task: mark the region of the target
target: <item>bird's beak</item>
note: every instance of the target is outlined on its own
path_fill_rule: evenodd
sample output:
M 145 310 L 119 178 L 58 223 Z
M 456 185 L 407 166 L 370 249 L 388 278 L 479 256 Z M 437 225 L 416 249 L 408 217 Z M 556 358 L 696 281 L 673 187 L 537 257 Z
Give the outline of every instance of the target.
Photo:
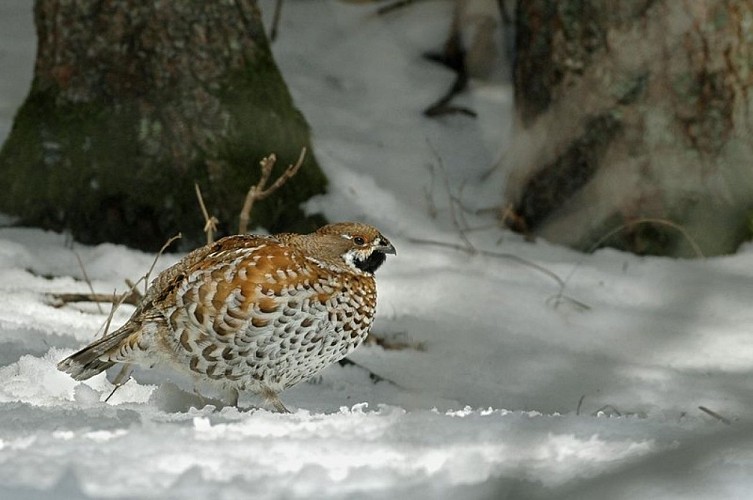
M 389 254 L 396 255 L 396 250 L 394 246 L 384 237 L 380 237 L 378 242 L 374 249 L 385 254 Z

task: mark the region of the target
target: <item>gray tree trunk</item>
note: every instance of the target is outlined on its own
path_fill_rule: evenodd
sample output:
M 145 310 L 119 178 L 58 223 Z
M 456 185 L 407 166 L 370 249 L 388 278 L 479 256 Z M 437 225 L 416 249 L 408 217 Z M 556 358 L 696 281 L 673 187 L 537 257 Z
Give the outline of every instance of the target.
M 193 182 L 199 182 L 210 211 L 220 219 L 225 233 L 235 232 L 246 189 L 259 178 L 258 160 L 272 152 L 277 153 L 279 170 L 296 160 L 302 146 L 310 146 L 308 126 L 295 108 L 270 52 L 254 0 L 200 1 L 112 0 L 36 0 L 35 9 L 38 49 L 32 90 L 15 118 L 13 128 L 0 153 L 0 210 L 19 215 L 23 222 L 55 229 L 68 229 L 82 242 L 114 241 L 151 249 L 158 248 L 169 236 L 181 230 L 191 245 L 202 241 L 203 220 L 194 192 Z M 251 227 L 258 223 L 272 230 L 307 230 L 315 224 L 298 209 L 300 202 L 323 191 L 326 182 L 311 153 L 299 174 L 271 199 L 256 205 Z
M 520 230 L 584 250 L 603 243 L 637 252 L 685 256 L 694 253 L 681 231 L 667 224 L 637 222 L 646 219 L 659 219 L 681 225 L 706 255 L 733 252 L 742 241 L 749 238 L 753 199 L 753 2 L 738 0 L 650 0 L 615 2 L 596 0 L 519 0 L 517 12 L 517 59 L 514 71 L 518 136 L 507 159 L 513 172 L 506 195 L 516 215 L 509 219 Z M 605 241 L 599 241 L 622 224 L 624 228 Z

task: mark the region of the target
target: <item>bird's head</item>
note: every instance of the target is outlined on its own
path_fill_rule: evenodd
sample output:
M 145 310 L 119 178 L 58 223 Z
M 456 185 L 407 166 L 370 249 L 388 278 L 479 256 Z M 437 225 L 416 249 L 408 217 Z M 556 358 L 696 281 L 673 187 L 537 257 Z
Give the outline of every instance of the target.
M 372 274 L 384 263 L 387 254 L 397 254 L 394 246 L 374 227 L 366 224 L 354 222 L 344 222 L 326 225 L 319 229 L 314 234 L 321 238 L 327 252 L 335 259 L 339 259 L 350 269 Z

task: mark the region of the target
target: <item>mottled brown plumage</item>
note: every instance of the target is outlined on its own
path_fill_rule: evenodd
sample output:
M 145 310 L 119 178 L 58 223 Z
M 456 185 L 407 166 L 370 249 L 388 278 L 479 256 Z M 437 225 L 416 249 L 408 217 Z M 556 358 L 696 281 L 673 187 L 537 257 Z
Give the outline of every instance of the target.
M 281 391 L 309 378 L 354 350 L 367 336 L 375 314 L 376 288 L 373 273 L 384 262 L 386 253 L 395 253 L 394 247 L 372 226 L 352 222 L 327 225 L 308 235 L 287 233 L 270 236 L 242 235 L 228 237 L 194 251 L 158 276 L 128 322 L 119 329 L 60 362 L 58 368 L 83 381 L 117 363 L 134 363 L 148 366 L 165 365 L 177 372 L 190 375 L 196 382 L 208 382 L 237 396 L 238 391 L 251 391 L 263 396 L 280 411 L 286 410 L 277 396 Z

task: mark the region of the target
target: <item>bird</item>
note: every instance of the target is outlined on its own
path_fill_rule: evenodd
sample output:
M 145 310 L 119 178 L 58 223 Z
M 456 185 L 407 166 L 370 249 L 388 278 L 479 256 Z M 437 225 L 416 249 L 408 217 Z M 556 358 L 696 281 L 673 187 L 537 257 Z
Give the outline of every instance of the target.
M 272 235 L 247 234 L 228 236 L 191 252 L 156 277 L 128 321 L 121 327 L 59 362 L 58 369 L 69 374 L 76 380 L 85 380 L 117 364 L 133 364 L 150 368 L 166 366 L 169 372 L 188 377 L 197 385 L 208 385 L 221 392 L 231 405 L 237 406 L 240 393 L 248 391 L 257 395 L 278 412 L 289 412 L 278 396 L 283 391 L 313 377 L 326 367 L 342 359 L 359 346 L 368 335 L 375 316 L 377 295 L 374 274 L 385 262 L 387 254 L 396 255 L 395 247 L 374 226 L 357 222 L 340 222 L 326 225 L 309 234 L 283 233 Z

